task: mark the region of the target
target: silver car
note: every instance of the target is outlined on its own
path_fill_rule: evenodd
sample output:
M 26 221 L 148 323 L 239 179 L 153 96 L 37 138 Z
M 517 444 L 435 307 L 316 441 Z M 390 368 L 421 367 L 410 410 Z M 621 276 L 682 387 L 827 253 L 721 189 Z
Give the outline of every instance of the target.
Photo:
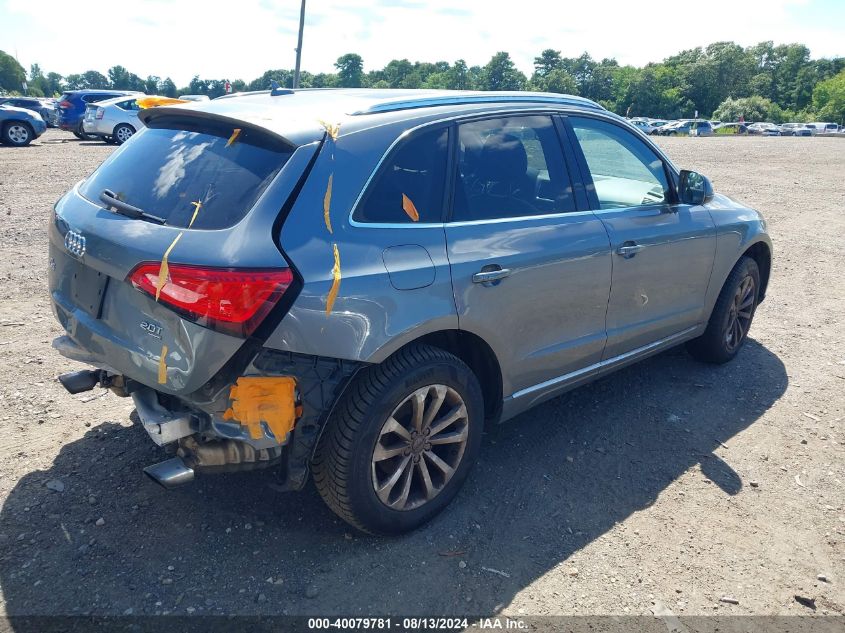
M 94 366 L 59 378 L 72 394 L 101 385 L 134 400 L 140 421 L 155 444 L 174 446 L 176 455 L 144 471 L 165 488 L 188 482 L 197 474 L 275 467 L 288 490 L 302 489 L 311 473 L 323 500 L 343 519 L 366 532 L 392 534 L 416 528 L 442 510 L 456 495 L 480 452 L 483 426 L 510 419 L 542 401 L 684 342 L 694 358 L 713 363 L 729 362 L 741 349 L 769 280 L 772 252 L 765 222 L 758 212 L 715 192 L 704 175 L 677 169 L 656 144 L 622 118 L 583 98 L 538 93 L 360 90 L 276 90 L 192 104 L 149 108 L 138 115 L 145 128 L 56 203 L 49 227 L 49 285 L 53 309 L 66 334 L 53 342 L 63 356 Z
M 83 132 L 100 137 L 104 141 L 120 145 L 127 141 L 133 134 L 144 126 L 138 116 L 141 109 L 137 104 L 137 100 L 147 95 L 138 95 L 136 96 L 121 96 L 88 105 L 82 123 Z

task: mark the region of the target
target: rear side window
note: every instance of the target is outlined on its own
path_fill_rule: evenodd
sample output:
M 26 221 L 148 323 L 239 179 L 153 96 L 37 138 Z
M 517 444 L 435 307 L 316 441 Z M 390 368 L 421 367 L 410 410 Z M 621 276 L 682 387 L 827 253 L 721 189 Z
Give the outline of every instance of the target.
M 422 131 L 402 142 L 387 158 L 353 215 L 354 221 L 370 223 L 442 223 L 442 216 L 448 144 L 448 128 L 437 128 Z
M 244 129 L 229 143 L 234 131 L 231 126 L 215 126 L 203 121 L 191 122 L 183 119 L 168 127 L 147 128 L 141 131 L 108 158 L 81 187 L 80 192 L 91 201 L 100 204 L 100 195 L 103 190 L 113 191 L 117 198 L 150 214 L 164 218 L 167 225 L 197 229 L 218 229 L 230 227 L 244 217 L 291 155 L 293 148 L 275 138 L 250 129 Z M 199 208 L 196 217 L 191 223 L 198 202 Z
M 561 213 L 575 210 L 570 179 L 566 169 L 560 142 L 550 116 L 517 116 L 464 123 L 459 126 L 459 153 L 452 214 L 452 221 L 471 221 Z

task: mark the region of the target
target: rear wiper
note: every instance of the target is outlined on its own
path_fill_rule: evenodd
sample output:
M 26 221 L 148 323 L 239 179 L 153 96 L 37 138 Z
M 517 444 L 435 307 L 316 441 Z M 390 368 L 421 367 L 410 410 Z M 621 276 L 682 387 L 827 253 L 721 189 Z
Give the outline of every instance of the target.
M 108 209 L 112 209 L 116 212 L 131 218 L 137 219 L 141 219 L 157 223 L 162 225 L 166 223 L 166 219 L 148 213 L 134 206 L 120 200 L 115 193 L 105 188 L 100 194 L 100 200 L 106 204 Z

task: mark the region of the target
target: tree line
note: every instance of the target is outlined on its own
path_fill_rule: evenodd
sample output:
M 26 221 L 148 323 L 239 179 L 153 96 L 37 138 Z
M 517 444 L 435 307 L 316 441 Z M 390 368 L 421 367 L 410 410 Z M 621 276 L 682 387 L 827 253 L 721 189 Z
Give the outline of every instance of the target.
M 382 69 L 365 71 L 363 57 L 353 52 L 338 57 L 333 73 L 302 72 L 300 83 L 302 88 L 339 87 L 464 89 L 475 90 L 532 90 L 579 95 L 597 101 L 608 109 L 626 116 L 647 116 L 673 119 L 700 116 L 736 121 L 741 115 L 747 120 L 827 120 L 845 123 L 845 57 L 811 59 L 809 48 L 801 44 L 775 44 L 769 40 L 746 48 L 732 42 L 717 42 L 705 47 L 696 47 L 642 67 L 619 64 L 613 57 L 595 61 L 587 52 L 577 57 L 564 57 L 559 50 L 545 49 L 534 60 L 534 72 L 529 77 L 519 70 L 507 52 L 496 53 L 485 66 L 469 66 L 466 61 L 412 62 L 406 59 L 392 60 Z M 234 91 L 265 90 L 273 80 L 291 88 L 294 71 L 286 69 L 269 70 L 253 81 L 193 78 L 187 86 L 177 87 L 170 77 L 141 77 L 119 65 L 111 67 L 105 75 L 95 70 L 66 76 L 44 71 L 34 63 L 28 73 L 11 57 L 0 51 L 0 89 L 19 91 L 24 80 L 33 96 L 56 96 L 64 90 L 90 88 L 128 89 L 174 97 L 183 94 L 205 94 L 212 98 L 224 94 L 228 82 Z

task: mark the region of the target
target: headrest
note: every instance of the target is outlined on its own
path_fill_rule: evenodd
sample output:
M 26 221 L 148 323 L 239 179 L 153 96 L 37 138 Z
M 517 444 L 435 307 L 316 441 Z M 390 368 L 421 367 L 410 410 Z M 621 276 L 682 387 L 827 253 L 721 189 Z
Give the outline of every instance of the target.
M 500 133 L 489 136 L 485 141 L 481 152 L 480 171 L 479 176 L 489 182 L 515 182 L 521 180 L 527 172 L 527 155 L 524 147 L 520 139 L 513 135 L 505 133 Z

